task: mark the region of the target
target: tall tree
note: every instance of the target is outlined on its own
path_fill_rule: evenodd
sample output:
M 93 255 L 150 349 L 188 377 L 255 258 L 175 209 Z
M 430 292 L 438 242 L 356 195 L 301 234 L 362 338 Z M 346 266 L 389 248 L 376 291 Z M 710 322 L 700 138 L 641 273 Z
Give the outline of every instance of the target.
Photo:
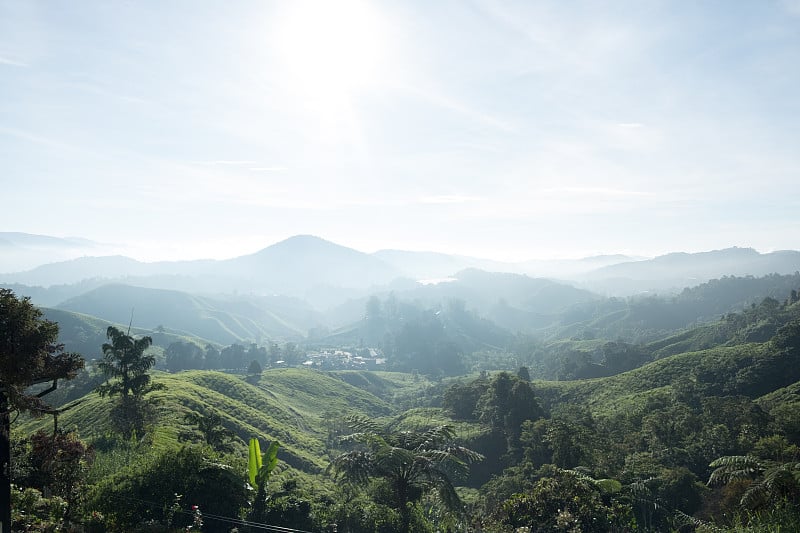
M 141 433 L 150 413 L 150 403 L 144 400 L 144 395 L 151 391 L 163 389 L 164 385 L 152 383 L 149 371 L 155 364 L 155 356 L 144 352 L 152 345 L 152 339 L 147 336 L 137 339 L 110 325 L 107 331 L 107 337 L 111 342 L 102 344 L 103 358 L 97 365 L 107 377 L 112 379 L 96 389 L 101 396 L 119 396 L 119 402 L 112 413 L 112 417 L 117 428 L 127 439 L 135 432 Z
M 10 531 L 10 478 L 10 412 L 15 411 L 28 411 L 37 414 L 53 412 L 41 398 L 47 393 L 56 389 L 58 379 L 72 379 L 85 364 L 80 354 L 64 352 L 64 345 L 57 344 L 58 324 L 44 319 L 41 311 L 31 304 L 29 297 L 19 298 L 9 289 L 0 288 L 0 503 L 0 531 Z M 52 381 L 52 387 L 35 394 L 27 392 L 31 385 Z

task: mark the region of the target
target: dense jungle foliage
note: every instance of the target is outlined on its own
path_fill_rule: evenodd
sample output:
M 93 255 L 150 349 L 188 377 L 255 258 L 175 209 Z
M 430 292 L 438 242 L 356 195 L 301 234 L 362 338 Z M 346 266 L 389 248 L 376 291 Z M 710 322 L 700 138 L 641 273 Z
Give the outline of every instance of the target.
M 221 346 L 199 340 L 111 328 L 86 356 L 87 369 L 45 398 L 55 407 L 46 417 L 12 416 L 12 508 L 15 531 L 422 531 L 796 531 L 800 529 L 800 303 L 792 276 L 719 279 L 671 298 L 608 299 L 572 307 L 559 316 L 560 325 L 531 334 L 513 334 L 455 300 L 436 307 L 389 297 L 369 299 L 362 321 L 327 338 L 305 344 L 275 341 Z M 379 351 L 386 359 L 384 370 L 327 370 L 301 367 L 308 352 L 336 346 L 358 354 Z M 249 440 L 280 443 L 275 467 L 257 488 L 248 480 Z M 68 336 L 78 323 L 86 341 L 96 338 L 99 325 L 66 314 L 60 327 Z

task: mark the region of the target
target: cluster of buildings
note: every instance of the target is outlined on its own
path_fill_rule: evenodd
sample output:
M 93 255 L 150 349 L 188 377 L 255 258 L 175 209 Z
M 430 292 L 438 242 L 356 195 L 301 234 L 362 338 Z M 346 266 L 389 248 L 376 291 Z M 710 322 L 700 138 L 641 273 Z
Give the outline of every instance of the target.
M 371 348 L 367 348 L 358 350 L 359 356 L 354 352 L 338 349 L 326 349 L 317 351 L 307 352 L 306 357 L 306 361 L 302 363 L 304 367 L 315 368 L 326 370 L 349 369 L 376 370 L 381 370 L 385 368 L 386 360 L 382 353 L 379 349 Z

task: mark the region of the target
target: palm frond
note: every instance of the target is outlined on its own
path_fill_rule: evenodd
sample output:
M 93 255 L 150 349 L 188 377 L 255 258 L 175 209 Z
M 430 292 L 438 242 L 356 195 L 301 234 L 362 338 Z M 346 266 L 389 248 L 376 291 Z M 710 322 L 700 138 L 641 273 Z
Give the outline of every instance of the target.
M 358 432 L 347 435 L 345 435 L 339 438 L 339 442 L 344 444 L 349 443 L 358 443 L 363 444 L 372 449 L 377 449 L 384 446 L 388 446 L 383 437 L 373 432 Z
M 453 427 L 445 424 L 433 427 L 428 429 L 419 436 L 418 442 L 415 448 L 421 450 L 439 447 L 443 443 L 453 439 L 455 436 L 455 431 Z
M 741 506 L 748 509 L 756 509 L 766 504 L 770 500 L 768 487 L 764 483 L 762 479 L 749 485 L 742 496 L 740 502 Z
M 679 510 L 674 511 L 674 516 L 677 522 L 677 525 L 688 525 L 694 528 L 702 528 L 703 531 L 711 531 L 717 533 L 724 533 L 726 530 L 716 526 L 713 523 L 702 520 L 689 515 Z
M 448 510 L 459 512 L 463 511 L 463 505 L 455 489 L 455 488 L 447 477 L 444 475 L 438 479 L 437 485 L 438 489 L 437 494 L 439 499 Z
M 724 456 L 717 459 L 710 463 L 708 467 L 715 468 L 734 465 L 737 466 L 749 465 L 756 466 L 760 466 L 760 462 L 756 457 L 745 455 L 746 456 L 737 455 L 733 456 Z
M 367 482 L 373 471 L 374 459 L 370 453 L 359 451 L 355 451 L 342 454 L 333 459 L 326 470 L 327 474 L 333 472 L 336 478 L 343 478 L 347 481 L 354 484 Z
M 392 476 L 407 477 L 414 466 L 416 456 L 412 451 L 397 447 L 386 446 L 377 450 L 374 455 L 374 467 L 376 471 Z
M 381 433 L 381 428 L 375 421 L 363 415 L 356 414 L 352 414 L 345 417 L 345 421 L 354 433 L 373 433 L 377 434 Z
M 714 460 L 709 466 L 716 469 L 711 473 L 707 485 L 726 484 L 734 480 L 745 479 L 749 479 L 760 474 L 765 469 L 757 458 L 750 456 L 726 456 Z

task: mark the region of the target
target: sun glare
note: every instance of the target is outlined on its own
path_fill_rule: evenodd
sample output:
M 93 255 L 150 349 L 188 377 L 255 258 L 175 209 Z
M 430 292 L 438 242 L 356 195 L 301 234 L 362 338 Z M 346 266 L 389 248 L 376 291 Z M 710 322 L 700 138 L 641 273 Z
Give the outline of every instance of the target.
M 368 3 L 355 0 L 331 2 L 289 2 L 278 20 L 275 48 L 285 69 L 291 87 L 309 97 L 319 101 L 328 101 L 351 97 L 355 93 L 379 82 L 381 77 L 381 62 L 384 46 L 380 17 Z

